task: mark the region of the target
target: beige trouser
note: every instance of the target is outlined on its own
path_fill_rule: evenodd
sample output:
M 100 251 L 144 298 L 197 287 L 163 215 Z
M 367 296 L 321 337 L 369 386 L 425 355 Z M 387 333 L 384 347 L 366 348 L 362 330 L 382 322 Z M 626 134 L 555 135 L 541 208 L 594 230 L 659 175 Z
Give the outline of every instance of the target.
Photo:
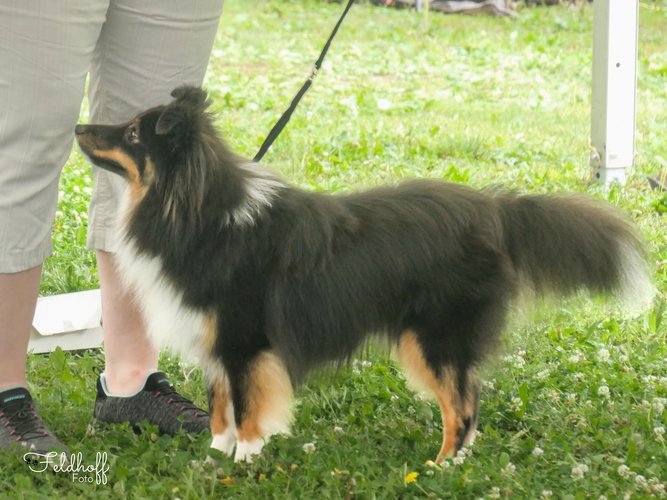
M 204 78 L 222 9 L 223 0 L 4 0 L 0 4 L 0 273 L 12 273 L 38 266 L 52 252 L 51 231 L 57 202 L 59 175 L 70 153 L 88 72 L 90 76 L 89 95 L 91 122 L 111 124 L 127 121 L 148 107 L 169 102 L 171 89 L 184 83 L 200 85 Z M 93 166 L 94 189 L 89 211 L 88 248 L 112 251 L 112 228 L 124 180 Z

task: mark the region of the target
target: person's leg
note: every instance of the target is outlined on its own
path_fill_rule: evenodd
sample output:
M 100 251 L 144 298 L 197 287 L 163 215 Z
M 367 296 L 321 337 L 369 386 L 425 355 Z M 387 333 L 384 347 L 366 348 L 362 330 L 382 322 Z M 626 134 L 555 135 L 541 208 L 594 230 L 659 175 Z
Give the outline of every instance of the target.
M 0 346 L 0 391 L 13 387 L 27 387 L 25 370 L 29 335 L 34 314 L 39 289 L 42 265 L 40 265 L 28 270 L 9 274 L 0 274 Z
M 44 429 L 27 388 L 25 365 L 30 331 L 38 294 L 42 262 L 52 251 L 51 230 L 57 202 L 59 174 L 70 153 L 90 61 L 106 12 L 107 0 L 93 0 L 85 2 L 53 2 L 49 0 L 32 0 L 28 2 L 0 2 L 0 152 L 0 447 L 6 447 L 15 442 L 33 445 L 42 450 L 60 443 Z
M 118 395 L 125 395 L 137 392 L 143 386 L 147 376 L 157 370 L 158 350 L 145 335 L 143 323 L 140 312 L 132 299 L 123 288 L 116 267 L 113 254 L 99 249 L 96 253 L 99 277 L 102 293 L 102 306 L 104 318 L 105 356 L 105 382 L 109 392 Z
M 185 83 L 200 85 L 203 81 L 222 10 L 222 0 L 194 0 L 186 3 L 176 0 L 149 2 L 134 0 L 112 0 L 93 60 L 89 91 L 91 123 L 112 124 L 126 122 L 145 109 L 171 101 L 170 93 L 174 88 Z M 96 249 L 103 304 L 103 320 L 106 358 L 103 383 L 98 385 L 97 417 L 106 421 L 134 420 L 131 415 L 139 416 L 128 402 L 113 401 L 113 396 L 130 395 L 142 389 L 135 397 L 142 398 L 152 383 L 145 377 L 157 368 L 158 347 L 151 344 L 140 313 L 132 295 L 123 289 L 114 261 L 114 227 L 120 199 L 125 188 L 124 181 L 119 177 L 93 166 L 94 191 L 89 211 L 88 247 Z M 200 410 L 191 407 L 191 415 L 201 415 Z M 165 394 L 165 387 L 152 391 L 156 394 Z
M 87 2 L 83 8 L 75 2 L 60 4 L 45 1 L 0 3 L 0 91 L 0 347 L 0 387 L 19 382 L 25 386 L 25 354 L 38 293 L 41 264 L 52 251 L 51 230 L 57 202 L 59 174 L 70 153 L 89 65 L 106 10 L 104 2 Z M 19 357 L 12 354 L 20 350 L 24 352 Z

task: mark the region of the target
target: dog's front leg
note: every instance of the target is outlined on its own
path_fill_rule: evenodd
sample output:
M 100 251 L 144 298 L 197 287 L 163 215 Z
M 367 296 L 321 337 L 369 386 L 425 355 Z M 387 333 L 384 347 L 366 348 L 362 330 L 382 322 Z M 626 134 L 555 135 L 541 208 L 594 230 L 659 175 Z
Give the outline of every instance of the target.
M 227 377 L 219 377 L 208 381 L 207 393 L 208 393 L 211 428 L 213 439 L 210 447 L 231 456 L 238 437 L 234 417 L 234 409 L 231 396 L 231 390 Z
M 252 456 L 260 453 L 269 436 L 276 433 L 288 433 L 291 420 L 291 408 L 292 388 L 290 380 L 284 365 L 278 356 L 270 351 L 262 351 L 242 365 L 242 369 L 230 376 L 230 382 L 238 440 L 234 461 L 252 461 Z

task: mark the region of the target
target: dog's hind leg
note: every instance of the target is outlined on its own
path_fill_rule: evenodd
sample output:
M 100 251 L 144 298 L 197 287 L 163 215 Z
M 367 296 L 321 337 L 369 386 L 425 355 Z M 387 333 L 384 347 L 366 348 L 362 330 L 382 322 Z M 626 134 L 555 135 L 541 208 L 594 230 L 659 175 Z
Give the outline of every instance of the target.
M 262 351 L 244 366 L 243 372 L 232 378 L 232 396 L 234 403 L 238 440 L 235 457 L 235 461 L 244 460 L 250 462 L 252 455 L 259 454 L 264 446 L 264 438 L 276 433 L 289 433 L 289 426 L 291 422 L 291 410 L 292 388 L 291 382 L 283 363 L 277 355 L 270 351 Z
M 443 425 L 443 443 L 437 458 L 435 462 L 441 462 L 444 458 L 453 457 L 464 444 L 471 444 L 474 438 L 477 421 L 480 381 L 471 367 L 435 366 L 428 362 L 417 335 L 412 331 L 406 331 L 400 338 L 398 349 L 398 355 L 399 361 L 404 368 L 409 381 L 418 388 L 425 389 L 433 393 L 437 399 L 441 409 Z

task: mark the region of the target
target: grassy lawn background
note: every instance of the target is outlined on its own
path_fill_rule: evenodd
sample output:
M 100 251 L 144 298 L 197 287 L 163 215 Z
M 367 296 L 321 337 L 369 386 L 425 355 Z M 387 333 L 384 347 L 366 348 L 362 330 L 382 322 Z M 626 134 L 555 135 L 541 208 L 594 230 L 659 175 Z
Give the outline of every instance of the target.
M 90 464 L 99 450 L 109 452 L 110 468 L 107 485 L 79 484 L 66 474 L 33 473 L 11 456 L 0 453 L 0 498 L 342 498 L 550 498 L 660 498 L 667 482 L 667 454 L 663 434 L 667 421 L 667 330 L 664 320 L 667 252 L 662 214 L 667 208 L 666 195 L 650 191 L 644 177 L 667 169 L 667 3 L 641 3 L 636 164 L 625 187 L 606 192 L 588 182 L 592 24 L 592 6 L 525 9 L 517 19 L 431 15 L 427 30 L 420 14 L 355 4 L 332 47 L 324 67 L 290 123 L 263 161 L 303 188 L 340 192 L 413 177 L 435 177 L 480 187 L 498 183 L 527 192 L 586 190 L 630 212 L 645 234 L 656 261 L 656 283 L 660 292 L 652 311 L 625 314 L 612 305 L 576 301 L 518 317 L 507 334 L 504 350 L 486 366 L 477 442 L 467 454 L 438 469 L 427 464 L 439 450 L 442 429 L 437 405 L 411 393 L 389 356 L 371 351 L 342 372 L 317 374 L 298 393 L 292 437 L 274 437 L 252 466 L 223 459 L 217 468 L 202 463 L 210 436 L 157 437 L 149 426 L 140 436 L 123 426 L 92 434 L 86 432 L 94 401 L 94 367 L 104 367 L 101 351 L 29 356 L 30 387 L 49 426 Z M 227 0 L 205 85 L 214 98 L 220 129 L 232 147 L 250 158 L 303 82 L 343 6 L 305 1 L 265 1 L 253 3 Z M 75 149 L 64 171 L 54 234 L 55 255 L 46 261 L 42 294 L 64 293 L 98 287 L 94 255 L 85 250 L 86 212 L 92 186 L 89 166 Z M 160 364 L 180 390 L 206 406 L 200 370 L 164 352 Z M 306 442 L 316 445 L 313 453 L 304 452 Z

